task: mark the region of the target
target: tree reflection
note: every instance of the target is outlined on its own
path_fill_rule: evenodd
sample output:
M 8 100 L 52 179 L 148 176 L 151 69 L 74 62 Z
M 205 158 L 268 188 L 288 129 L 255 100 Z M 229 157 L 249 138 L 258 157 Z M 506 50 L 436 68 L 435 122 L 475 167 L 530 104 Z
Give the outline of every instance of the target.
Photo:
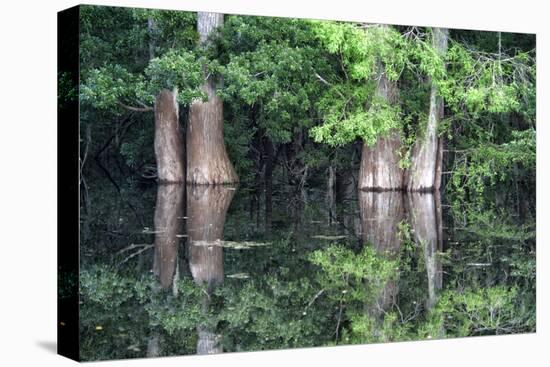
M 358 195 L 362 230 L 361 237 L 364 244 L 372 245 L 378 253 L 387 255 L 389 258 L 396 256 L 401 246 L 401 238 L 399 232 L 399 225 L 404 217 L 403 194 L 398 191 L 376 192 L 368 191 L 360 191 Z M 380 291 L 375 305 L 369 311 L 372 316 L 379 317 L 394 303 L 398 292 L 398 279 L 387 281 Z
M 236 188 L 220 185 L 202 185 L 198 186 L 188 186 L 187 205 L 187 214 L 188 254 L 190 270 L 194 281 L 201 286 L 206 286 L 206 292 L 202 301 L 203 313 L 207 312 L 210 301 L 210 295 L 215 288 L 223 283 L 224 279 L 223 252 L 222 242 L 223 238 L 223 230 L 227 211 L 234 195 Z M 220 336 L 215 334 L 215 330 L 205 325 L 198 325 L 197 330 L 198 334 L 197 349 L 197 354 L 210 354 L 224 352 L 219 342 Z
M 180 184 L 160 184 L 158 187 L 154 221 L 155 227 L 155 240 L 154 249 L 153 272 L 158 278 L 161 285 L 165 290 L 172 286 L 175 293 L 176 291 L 174 281 L 178 276 L 178 251 L 179 243 L 183 228 L 183 202 L 185 186 Z
M 407 198 L 409 219 L 415 242 L 421 246 L 423 250 L 428 282 L 428 299 L 426 305 L 427 310 L 433 308 L 437 300 L 437 293 L 442 287 L 442 265 L 440 260 L 438 259 L 437 252 L 443 250 L 441 204 L 440 193 L 436 191 L 435 193 L 408 193 Z

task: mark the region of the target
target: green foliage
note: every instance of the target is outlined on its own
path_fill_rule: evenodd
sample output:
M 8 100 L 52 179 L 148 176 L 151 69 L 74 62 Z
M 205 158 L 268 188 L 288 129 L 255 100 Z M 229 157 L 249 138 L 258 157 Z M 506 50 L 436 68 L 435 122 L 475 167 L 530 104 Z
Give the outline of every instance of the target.
M 360 138 L 367 144 L 371 146 L 375 144 L 378 137 L 387 135 L 391 130 L 400 126 L 400 117 L 399 108 L 391 105 L 381 99 L 375 99 L 367 110 L 361 108 L 348 112 L 346 110 L 346 105 L 342 106 L 343 111 L 338 109 L 339 105 L 337 103 L 333 103 L 326 107 L 331 111 L 325 115 L 325 124 L 311 128 L 311 133 L 315 141 L 320 142 L 324 142 L 332 146 L 341 146 L 354 140 Z
M 379 73 L 379 63 L 383 64 L 384 72 L 388 79 L 394 81 L 398 79 L 406 63 L 406 52 L 405 41 L 397 31 L 391 27 L 375 25 L 357 25 L 350 23 L 319 21 L 313 21 L 315 34 L 330 53 L 340 55 L 342 62 L 342 66 L 348 70 L 350 79 L 358 81 L 367 81 Z
M 389 81 L 396 81 L 400 76 L 405 65 L 406 57 L 405 41 L 398 32 L 389 27 L 377 26 L 361 27 L 348 23 L 313 21 L 315 34 L 328 52 L 337 55 L 343 75 L 336 77 L 333 83 L 317 74 L 319 78 L 329 85 L 317 106 L 323 118 L 323 124 L 311 128 L 311 134 L 315 141 L 327 143 L 332 146 L 341 146 L 360 138 L 369 145 L 373 145 L 379 136 L 383 136 L 393 129 L 400 128 L 402 118 L 399 106 L 376 95 L 375 90 L 376 79 L 384 75 Z
M 449 107 L 455 112 L 466 111 L 469 116 L 475 118 L 486 112 L 490 113 L 523 112 L 525 116 L 534 117 L 531 111 L 533 107 L 528 106 L 535 102 L 530 100 L 530 91 L 534 89 L 535 75 L 535 65 L 529 53 L 518 53 L 512 56 L 504 54 L 488 53 L 467 49 L 461 44 L 453 43 L 447 52 L 446 61 L 448 65 L 448 72 L 445 78 L 438 78 L 440 91 Z
M 314 63 L 317 54 L 312 48 L 296 48 L 280 43 L 262 43 L 252 52 L 246 52 L 232 57 L 229 63 L 225 66 L 223 74 L 226 87 L 221 91 L 221 95 L 228 103 L 246 105 L 255 108 L 257 123 L 275 143 L 285 143 L 290 142 L 294 132 L 298 128 L 311 126 L 311 116 L 309 112 L 313 108 L 311 103 L 318 90 L 318 85 L 313 77 Z
M 431 29 L 229 15 L 207 49 L 197 48 L 196 13 L 84 6 L 81 19 L 81 130 L 92 134 L 81 138 L 81 152 L 89 152 L 83 172 L 81 219 L 82 229 L 80 292 L 82 358 L 87 360 L 145 356 L 149 340 L 157 335 L 162 342 L 162 355 L 196 353 L 197 326 L 222 335 L 224 351 L 239 351 L 535 331 L 535 175 L 536 161 L 534 36 L 451 30 L 448 51 L 443 55 L 433 48 Z M 224 100 L 224 140 L 242 182 L 231 205 L 224 230 L 225 240 L 265 241 L 270 245 L 249 249 L 224 249 L 224 283 L 210 292 L 196 284 L 184 269 L 176 285 L 177 293 L 161 289 L 149 270 L 151 252 L 145 252 L 121 264 L 127 254 L 119 252 L 130 243 L 152 243 L 152 235 L 142 229 L 153 227 L 156 187 L 142 174 L 154 168 L 152 115 L 129 112 L 125 106 L 148 109 L 161 89 L 177 89 L 183 124 L 190 101 L 206 98 L 200 87 L 205 73 L 218 80 L 218 93 Z M 408 167 L 411 149 L 425 130 L 433 85 L 445 102 L 445 115 L 438 127 L 438 135 L 446 139 L 443 218 L 447 251 L 434 256 L 445 272 L 442 289 L 436 289 L 436 303 L 428 302 L 428 278 L 422 244 L 414 242 L 413 229 L 406 219 L 399 224 L 400 251 L 390 256 L 377 253 L 371 245 L 359 246 L 349 226 L 358 210 L 353 193 L 361 142 L 373 145 L 379 137 L 395 131 L 402 139 L 400 166 Z M 266 156 L 265 141 L 274 144 L 273 207 L 271 232 L 264 230 Z M 336 169 L 338 198 L 338 225 L 326 225 L 325 191 L 328 165 Z M 60 103 L 77 98 L 67 75 L 59 75 Z M 382 75 L 396 87 L 396 94 L 385 100 L 377 86 Z M 68 274 L 60 275 L 60 296 L 67 297 L 76 285 Z M 326 245 L 331 235 L 344 239 L 337 245 Z M 383 299 L 395 291 L 394 299 Z
M 519 308 L 518 303 L 519 302 L 517 289 L 512 287 L 495 286 L 490 288 L 466 289 L 460 292 L 452 291 L 442 292 L 437 305 L 429 316 L 426 331 L 430 332 L 431 336 L 436 337 L 439 328 L 439 335 L 443 329 L 447 335 L 459 337 L 477 335 L 491 335 L 508 333 L 512 330 L 522 330 L 525 324 L 524 315 Z
M 81 103 L 88 103 L 101 110 L 121 110 L 121 103 L 126 104 L 133 105 L 136 100 L 143 104 L 152 103 L 152 97 L 146 92 L 147 88 L 144 77 L 140 75 L 135 75 L 129 72 L 123 67 L 119 65 L 114 65 L 110 67 L 105 67 L 90 71 L 87 78 L 80 88 L 81 92 Z M 141 101 L 139 97 L 145 97 L 145 101 Z
M 150 101 L 161 89 L 177 89 L 178 93 L 178 102 L 184 104 L 189 104 L 196 99 L 207 99 L 206 95 L 200 90 L 200 86 L 204 83 L 204 76 L 200 61 L 196 57 L 193 53 L 186 51 L 179 51 L 171 50 L 160 57 L 151 60 L 145 71 L 149 84 L 147 88 L 150 96 Z
M 366 246 L 357 254 L 343 246 L 333 245 L 325 249 L 313 252 L 310 257 L 311 262 L 321 267 L 323 272 L 319 280 L 320 283 L 333 291 L 335 296 L 339 299 L 350 300 L 363 300 L 367 299 L 378 291 L 377 287 L 382 286 L 388 280 L 394 278 L 397 264 L 394 260 L 385 259 L 382 255 L 377 254 L 375 250 L 370 246 Z M 366 288 L 356 286 L 360 284 L 364 284 L 364 281 L 375 287 L 369 292 Z
M 518 175 L 518 169 L 520 165 L 523 172 L 529 172 L 534 170 L 536 161 L 536 134 L 534 129 L 520 131 L 511 131 L 511 141 L 500 144 L 485 144 L 468 149 L 456 160 L 450 181 L 455 199 L 464 201 L 466 193 L 472 199 L 482 200 L 484 191 L 510 178 Z

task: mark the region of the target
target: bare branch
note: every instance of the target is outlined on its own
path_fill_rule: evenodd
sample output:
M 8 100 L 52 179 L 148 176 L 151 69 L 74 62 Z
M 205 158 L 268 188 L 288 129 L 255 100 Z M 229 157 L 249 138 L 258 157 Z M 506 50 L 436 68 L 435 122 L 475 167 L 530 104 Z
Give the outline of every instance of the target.
M 136 112 L 146 112 L 153 111 L 153 108 L 149 106 L 147 106 L 141 103 L 144 107 L 136 107 L 127 105 L 119 101 L 118 104 L 123 107 L 131 111 Z

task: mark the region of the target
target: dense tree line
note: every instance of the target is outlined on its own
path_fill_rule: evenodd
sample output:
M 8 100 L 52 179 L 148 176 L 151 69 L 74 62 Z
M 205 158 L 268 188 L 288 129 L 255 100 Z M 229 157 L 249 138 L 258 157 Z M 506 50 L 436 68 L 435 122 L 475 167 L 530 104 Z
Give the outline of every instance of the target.
M 81 86 L 83 132 L 91 130 L 90 135 L 83 134 L 82 150 L 95 151 L 95 158 L 114 159 L 119 173 L 113 173 L 112 162 L 101 164 L 115 181 L 114 175 L 155 178 L 160 181 L 204 184 L 240 182 L 250 186 L 265 186 L 268 202 L 276 170 L 288 183 L 305 185 L 314 177 L 327 180 L 330 187 L 337 187 L 335 181 L 350 176 L 354 178 L 359 189 L 429 191 L 440 188 L 442 171 L 451 176 L 455 184 L 471 183 L 469 190 L 477 190 L 493 172 L 478 171 L 475 158 L 483 149 L 490 159 L 501 161 L 499 154 L 508 154 L 508 161 L 527 161 L 532 157 L 516 157 L 512 144 L 534 145 L 535 113 L 534 98 L 535 66 L 534 36 L 526 35 L 370 24 L 222 15 L 135 9 L 84 7 L 82 11 Z M 474 179 L 472 171 L 482 176 Z

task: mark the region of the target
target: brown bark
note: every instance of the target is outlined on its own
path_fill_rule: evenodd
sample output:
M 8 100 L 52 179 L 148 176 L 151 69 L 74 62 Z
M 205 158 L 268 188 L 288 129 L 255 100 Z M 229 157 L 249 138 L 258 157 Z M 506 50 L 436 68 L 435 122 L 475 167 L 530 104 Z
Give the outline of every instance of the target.
M 186 138 L 187 164 L 187 183 L 198 185 L 233 183 L 238 182 L 238 178 L 227 153 L 223 137 L 223 102 L 216 94 L 216 85 L 221 82 L 205 70 L 205 82 L 202 87 L 208 98 L 207 102 L 197 101 L 193 102 L 190 107 Z M 199 12 L 197 24 L 201 45 L 207 45 L 210 34 L 223 24 L 223 14 Z
M 359 200 L 360 214 L 362 226 L 362 239 L 364 244 L 372 245 L 378 253 L 384 254 L 390 257 L 396 256 L 401 246 L 401 239 L 398 226 L 404 216 L 403 193 L 394 191 L 388 192 L 369 192 L 359 191 Z M 394 303 L 398 292 L 398 280 L 390 280 L 383 287 L 378 297 L 375 307 L 370 307 L 369 311 L 373 316 L 378 317 Z
M 432 191 L 437 188 L 441 181 L 441 169 L 437 167 L 439 154 L 439 144 L 443 142 L 438 138 L 437 133 L 439 123 L 443 116 L 443 100 L 439 95 L 437 84 L 432 82 L 430 97 L 430 103 L 428 121 L 424 130 L 420 132 L 412 151 L 411 160 L 411 165 L 406 174 L 406 185 L 408 191 L 417 191 L 419 192 Z M 448 35 L 448 30 L 440 28 L 433 28 L 433 46 L 438 54 L 442 57 L 445 53 L 447 49 Z
M 156 99 L 154 108 L 155 122 L 155 136 L 154 143 L 155 155 L 157 163 L 158 181 L 161 183 L 172 183 L 183 182 L 185 177 L 183 157 L 183 141 L 180 130 L 178 117 L 177 90 L 170 91 L 165 89 L 159 93 Z
M 437 293 L 442 287 L 442 264 L 436 252 L 443 250 L 441 208 L 440 195 L 437 191 L 434 193 L 408 193 L 408 208 L 409 218 L 415 242 L 422 247 L 426 269 L 428 284 L 428 298 L 425 306 L 429 309 L 434 307 L 437 300 Z
M 184 185 L 179 184 L 158 185 L 158 187 L 154 221 L 155 225 L 155 238 L 153 268 L 153 272 L 159 279 L 161 286 L 166 289 L 173 285 L 174 279 L 177 278 L 177 265 L 179 241 L 178 235 L 182 234 L 183 226 L 182 220 L 183 212 Z
M 379 136 L 374 146 L 369 146 L 365 143 L 363 143 L 359 177 L 359 189 L 369 191 L 382 191 L 401 190 L 403 187 L 403 170 L 399 165 L 399 151 L 401 148 L 401 139 L 398 131 L 392 130 L 385 136 Z M 377 97 L 382 99 L 389 103 L 395 103 L 397 99 L 397 88 L 395 83 L 387 79 L 382 63 L 379 61 L 377 67 L 378 69 L 376 93 Z M 381 25 L 385 30 L 388 26 Z

